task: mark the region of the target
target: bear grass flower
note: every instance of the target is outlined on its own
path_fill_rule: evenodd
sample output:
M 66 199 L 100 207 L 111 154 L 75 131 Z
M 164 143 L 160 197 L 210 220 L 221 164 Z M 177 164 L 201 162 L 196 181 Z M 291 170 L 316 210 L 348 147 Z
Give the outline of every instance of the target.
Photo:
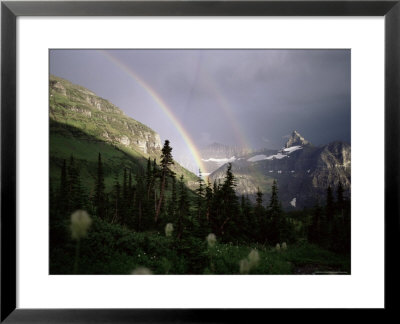
M 86 237 L 88 229 L 89 229 L 92 223 L 92 219 L 91 218 L 87 212 L 83 210 L 78 210 L 71 214 L 71 224 L 70 226 L 72 239 L 79 241 L 82 238 Z
M 77 210 L 71 214 L 71 222 L 70 227 L 72 239 L 76 241 L 76 245 L 74 265 L 74 274 L 78 273 L 79 262 L 80 246 L 80 239 L 86 237 L 88 229 L 89 229 L 92 223 L 92 219 L 86 211 L 82 210 Z
M 258 250 L 252 249 L 249 254 L 247 258 L 240 260 L 239 265 L 239 270 L 241 274 L 247 274 L 253 269 L 258 266 L 260 258 Z
M 281 248 L 279 243 L 277 243 L 275 248 L 277 252 L 278 251 L 279 252 Z
M 282 245 L 282 249 L 285 250 L 287 249 L 287 245 L 286 242 L 283 242 Z
M 257 266 L 259 262 L 260 258 L 259 254 L 257 250 L 253 249 L 249 254 L 248 258 L 249 260 L 250 267 L 253 268 Z
M 173 229 L 174 231 L 173 225 L 172 223 L 168 223 L 167 225 L 166 223 L 165 229 L 165 233 L 166 237 L 168 237 L 172 236 Z
M 216 238 L 215 234 L 211 233 L 206 237 L 208 238 L 206 238 L 208 245 L 208 247 L 211 248 L 215 246 L 216 242 Z

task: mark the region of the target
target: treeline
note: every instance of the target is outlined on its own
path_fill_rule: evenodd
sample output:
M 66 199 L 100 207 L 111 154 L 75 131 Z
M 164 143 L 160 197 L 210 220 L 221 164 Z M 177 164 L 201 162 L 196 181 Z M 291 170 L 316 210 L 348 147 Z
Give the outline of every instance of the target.
M 274 180 L 269 201 L 263 202 L 263 193 L 258 189 L 255 205 L 247 196 L 238 197 L 235 192 L 236 182 L 229 163 L 223 182 L 206 183 L 199 175 L 197 190 L 191 191 L 186 187 L 183 176 L 178 179 L 176 175 L 170 168 L 173 163 L 171 148 L 168 139 L 164 145 L 159 166 L 155 161 L 148 160 L 144 173 L 134 174 L 128 169 L 121 170 L 123 175 L 121 184 L 117 174 L 111 191 L 106 192 L 102 157 L 99 152 L 95 186 L 90 194 L 82 187 L 79 170 L 72 156 L 68 164 L 64 159 L 62 167 L 59 187 L 50 191 L 51 224 L 51 240 L 58 241 L 62 225 L 74 210 L 83 209 L 96 216 L 111 223 L 117 223 L 135 231 L 162 231 L 168 223 L 173 224 L 174 234 L 177 240 L 191 236 L 202 238 L 213 232 L 220 241 L 238 243 L 250 242 L 273 245 L 284 242 L 293 242 L 302 237 L 313 243 L 342 252 L 349 251 L 350 237 L 350 204 L 343 194 L 343 186 L 339 184 L 336 201 L 330 187 L 327 192 L 326 206 L 317 206 L 304 212 L 297 218 L 283 211 L 278 195 L 278 183 Z M 302 229 L 298 230 L 299 220 Z
M 345 198 L 344 193 L 344 189 L 340 180 L 336 192 L 336 200 L 332 189 L 329 185 L 326 195 L 326 202 L 325 206 L 321 206 L 318 204 L 309 211 L 310 214 L 307 231 L 307 238 L 310 243 L 314 243 L 326 248 L 337 252 L 350 253 L 351 221 L 351 207 L 350 200 Z

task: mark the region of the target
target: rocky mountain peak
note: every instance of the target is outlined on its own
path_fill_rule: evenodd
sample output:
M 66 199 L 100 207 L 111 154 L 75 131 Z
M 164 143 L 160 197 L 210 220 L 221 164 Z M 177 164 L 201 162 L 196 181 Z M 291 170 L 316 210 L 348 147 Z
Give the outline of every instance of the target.
M 286 141 L 285 147 L 287 148 L 298 145 L 307 145 L 311 144 L 309 141 L 305 140 L 306 139 L 299 134 L 296 130 L 294 130 L 291 135 L 287 142 Z

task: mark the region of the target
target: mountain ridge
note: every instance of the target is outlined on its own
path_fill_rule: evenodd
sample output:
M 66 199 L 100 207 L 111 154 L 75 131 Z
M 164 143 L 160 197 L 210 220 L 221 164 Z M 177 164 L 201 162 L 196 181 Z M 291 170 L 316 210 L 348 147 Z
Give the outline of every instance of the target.
M 254 202 L 259 187 L 264 194 L 264 203 L 269 200 L 270 189 L 274 178 L 278 181 L 280 196 L 283 205 L 286 209 L 310 207 L 325 199 L 326 190 L 328 186 L 337 187 L 340 180 L 348 195 L 350 194 L 351 180 L 351 145 L 341 141 L 334 141 L 325 145 L 316 147 L 302 137 L 298 132 L 294 131 L 282 149 L 264 154 L 254 152 L 245 158 L 239 158 L 232 162 L 232 171 L 237 180 L 236 190 L 238 195 L 248 195 Z M 209 175 L 210 181 L 223 181 L 226 165 L 223 165 Z

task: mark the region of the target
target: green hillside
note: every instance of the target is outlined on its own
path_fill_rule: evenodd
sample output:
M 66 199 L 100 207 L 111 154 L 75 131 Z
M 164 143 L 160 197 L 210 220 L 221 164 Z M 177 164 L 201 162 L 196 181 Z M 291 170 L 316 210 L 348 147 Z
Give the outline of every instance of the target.
M 81 177 L 84 185 L 89 189 L 94 183 L 95 169 L 99 151 L 103 155 L 105 171 L 106 189 L 110 189 L 116 175 L 121 179 L 124 168 L 132 169 L 132 173 L 143 172 L 148 158 L 155 159 L 159 164 L 161 153 L 161 143 L 158 134 L 148 127 L 124 114 L 120 109 L 109 102 L 97 96 L 92 92 L 78 85 L 73 84 L 66 80 L 50 75 L 50 179 L 56 186 L 59 178 L 63 159 L 68 159 L 73 156 L 82 169 Z M 171 169 L 179 176 L 183 175 L 187 185 L 192 189 L 197 179 L 195 175 L 175 162 Z

